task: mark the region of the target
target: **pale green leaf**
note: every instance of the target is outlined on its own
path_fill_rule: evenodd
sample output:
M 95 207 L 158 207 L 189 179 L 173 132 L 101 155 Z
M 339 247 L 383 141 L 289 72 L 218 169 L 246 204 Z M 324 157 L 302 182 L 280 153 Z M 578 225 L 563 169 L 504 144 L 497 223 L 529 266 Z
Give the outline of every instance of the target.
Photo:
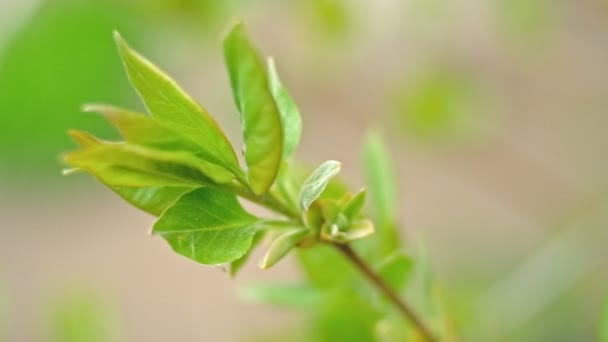
M 256 228 L 257 219 L 242 208 L 235 196 L 229 193 L 209 188 L 200 188 L 184 195 L 172 206 L 165 211 L 154 225 L 152 232 L 162 236 L 171 246 L 176 253 L 203 264 L 216 265 L 228 263 L 238 259 L 247 253 L 251 247 Z
M 214 184 L 203 172 L 190 154 L 175 152 L 169 152 L 123 143 L 104 143 L 72 152 L 64 156 L 64 162 L 71 166 L 88 172 L 95 176 L 103 183 L 111 187 L 149 187 L 168 186 L 189 187 Z
M 226 183 L 234 179 L 234 175 L 229 171 L 222 167 L 207 161 L 199 146 L 186 137 L 164 126 L 156 120 L 146 115 L 107 105 L 91 104 L 85 106 L 83 110 L 89 112 L 96 112 L 101 114 L 116 127 L 126 141 L 136 144 L 157 148 L 168 151 L 184 151 L 190 153 L 199 159 L 199 166 L 203 173 L 213 180 L 218 183 Z
M 325 162 L 310 175 L 304 182 L 300 190 L 299 199 L 300 209 L 307 210 L 312 203 L 319 197 L 333 177 L 340 171 L 341 165 L 339 162 L 331 160 Z
M 145 211 L 155 216 L 159 216 L 179 198 L 183 194 L 192 190 L 192 188 L 186 187 L 143 187 L 139 188 L 127 187 L 115 187 L 111 189 L 128 202 L 136 207 Z
M 131 83 L 138 93 L 153 117 L 167 127 L 187 137 L 199 146 L 201 154 L 207 161 L 223 167 L 236 174 L 240 171 L 235 153 L 227 138 L 213 118 L 186 93 L 175 81 L 144 57 L 134 50 L 115 32 L 115 40 Z
M 247 174 L 251 189 L 257 194 L 265 193 L 272 185 L 278 173 L 281 164 L 283 147 L 283 134 L 280 114 L 271 92 L 264 65 L 254 48 L 249 41 L 242 23 L 238 23 L 230 32 L 224 41 L 224 56 L 228 71 L 235 103 L 240 113 L 245 145 L 245 160 L 248 167 Z
M 286 231 L 276 237 L 272 242 L 259 265 L 263 269 L 267 269 L 271 267 L 288 254 L 297 244 L 311 233 L 311 230 L 304 228 L 294 228 Z
M 273 58 L 268 58 L 268 70 L 270 86 L 271 91 L 280 114 L 283 131 L 284 142 L 283 147 L 283 160 L 285 160 L 292 154 L 299 144 L 302 132 L 302 121 L 300 113 L 295 103 L 283 85 L 278 75 Z

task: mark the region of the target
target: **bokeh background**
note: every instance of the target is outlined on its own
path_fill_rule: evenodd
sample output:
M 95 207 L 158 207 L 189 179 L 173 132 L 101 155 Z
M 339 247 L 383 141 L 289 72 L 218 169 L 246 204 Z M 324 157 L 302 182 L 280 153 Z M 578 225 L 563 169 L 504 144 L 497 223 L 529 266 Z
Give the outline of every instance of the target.
M 105 102 L 142 109 L 121 68 L 110 33 L 116 28 L 136 47 L 170 73 L 217 118 L 234 141 L 239 141 L 238 117 L 233 106 L 221 56 L 221 37 L 232 17 L 243 17 L 260 49 L 276 58 L 282 77 L 303 112 L 305 129 L 298 157 L 312 165 L 327 159 L 342 160 L 345 180 L 361 187 L 360 142 L 370 128 L 381 129 L 391 151 L 398 176 L 401 219 L 406 240 L 426 243 L 447 306 L 465 341 L 593 341 L 597 336 L 599 315 L 608 294 L 608 86 L 608 3 L 603 0 L 223 0 L 103 0 L 1 0 L 0 5 L 0 341 L 251 341 L 288 326 L 298 319 L 298 314 L 243 301 L 238 289 L 251 282 L 298 279 L 298 275 L 289 259 L 270 271 L 259 271 L 253 262 L 235 279 L 230 279 L 219 269 L 203 267 L 173 254 L 163 240 L 147 235 L 152 218 L 134 209 L 86 176 L 61 177 L 60 153 L 73 148 L 65 133 L 68 128 L 86 129 L 109 139 L 117 135 L 100 117 L 79 112 L 82 102 Z

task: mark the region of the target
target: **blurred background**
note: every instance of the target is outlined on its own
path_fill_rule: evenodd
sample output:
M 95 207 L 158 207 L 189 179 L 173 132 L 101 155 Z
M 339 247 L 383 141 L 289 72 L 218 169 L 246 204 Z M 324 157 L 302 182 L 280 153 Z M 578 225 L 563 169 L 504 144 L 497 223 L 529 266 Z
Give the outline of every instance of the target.
M 381 129 L 393 156 L 399 185 L 400 215 L 406 240 L 425 240 L 447 307 L 465 341 L 593 341 L 597 336 L 600 311 L 608 293 L 608 111 L 608 3 L 603 0 L 263 0 L 103 0 L 1 0 L 0 5 L 0 341 L 249 341 L 298 320 L 297 314 L 242 301 L 237 288 L 256 281 L 299 278 L 289 260 L 264 273 L 251 263 L 233 280 L 218 269 L 201 266 L 175 255 L 163 240 L 147 234 L 153 218 L 130 207 L 87 176 L 61 177 L 60 153 L 73 148 L 65 133 L 68 128 L 84 129 L 110 139 L 117 135 L 100 117 L 79 112 L 81 103 L 102 102 L 142 109 L 123 72 L 111 38 L 112 29 L 118 29 L 131 44 L 170 73 L 215 116 L 234 141 L 240 141 L 238 122 L 222 60 L 221 39 L 231 18 L 242 17 L 262 51 L 275 57 L 284 82 L 302 111 L 305 130 L 298 157 L 313 164 L 332 158 L 343 162 L 343 177 L 355 187 L 363 186 L 360 164 L 360 142 L 370 128 Z

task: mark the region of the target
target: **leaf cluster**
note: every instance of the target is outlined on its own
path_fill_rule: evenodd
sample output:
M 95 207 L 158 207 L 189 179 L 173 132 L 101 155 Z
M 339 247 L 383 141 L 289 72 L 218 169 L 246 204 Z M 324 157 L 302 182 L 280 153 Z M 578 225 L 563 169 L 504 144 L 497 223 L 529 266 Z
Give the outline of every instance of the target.
M 228 265 L 233 274 L 244 263 L 251 249 L 266 237 L 270 238 L 269 248 L 260 263 L 261 268 L 271 267 L 296 246 L 311 246 L 320 240 L 346 242 L 373 233 L 373 224 L 358 217 L 365 195 L 364 191 L 352 196 L 342 187 L 329 184 L 340 169 L 340 162 L 328 161 L 308 176 L 289 161 L 299 142 L 302 130 L 302 121 L 297 107 L 280 80 L 273 58 L 263 60 L 249 39 L 243 25 L 238 22 L 224 39 L 224 56 L 235 104 L 239 112 L 244 144 L 244 165 L 240 165 L 234 147 L 212 115 L 200 105 L 167 74 L 135 50 L 116 32 L 114 38 L 129 80 L 148 110 L 146 114 L 108 105 L 92 104 L 84 106 L 84 111 L 99 113 L 116 128 L 123 141 L 105 141 L 83 131 L 72 130 L 68 133 L 80 148 L 65 155 L 64 162 L 71 167 L 65 172 L 88 172 L 131 204 L 158 217 L 151 233 L 164 237 L 175 252 L 197 262 L 209 265 Z M 282 215 L 280 220 L 259 217 L 245 211 L 238 200 L 239 197 L 264 206 Z M 327 186 L 341 188 L 330 196 L 323 196 Z

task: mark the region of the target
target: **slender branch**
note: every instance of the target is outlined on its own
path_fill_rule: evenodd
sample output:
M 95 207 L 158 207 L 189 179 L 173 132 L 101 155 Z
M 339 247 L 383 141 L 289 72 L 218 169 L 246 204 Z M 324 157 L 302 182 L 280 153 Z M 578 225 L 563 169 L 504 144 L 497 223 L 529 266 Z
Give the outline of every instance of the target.
M 340 252 L 380 291 L 388 298 L 391 302 L 415 327 L 426 341 L 431 342 L 439 341 L 432 335 L 431 331 L 409 305 L 394 292 L 373 270 L 369 267 L 365 261 L 361 259 L 349 245 L 333 243 L 332 245 Z

